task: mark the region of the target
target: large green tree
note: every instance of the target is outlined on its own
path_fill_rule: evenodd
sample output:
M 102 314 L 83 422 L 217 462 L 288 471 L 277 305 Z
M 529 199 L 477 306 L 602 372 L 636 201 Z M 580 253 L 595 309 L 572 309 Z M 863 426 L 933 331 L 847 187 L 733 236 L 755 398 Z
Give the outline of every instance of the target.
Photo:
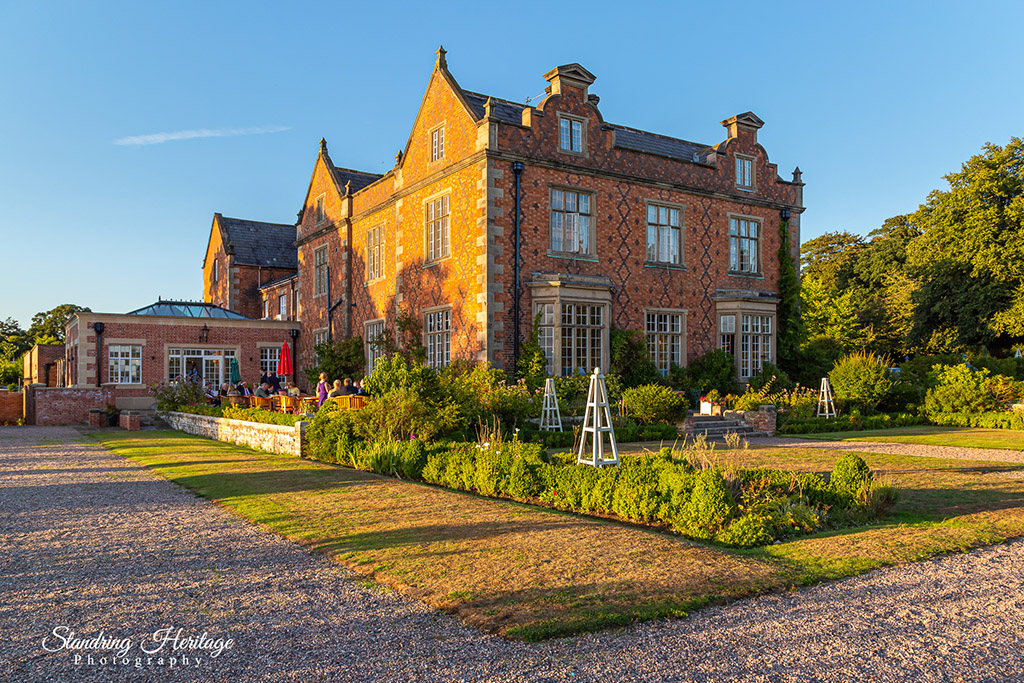
M 921 284 L 921 292 L 917 295 L 913 336 L 917 340 L 948 337 L 956 347 L 971 345 L 1005 346 L 1024 337 L 1024 140 L 1014 137 L 1005 147 L 987 143 L 981 153 L 970 158 L 959 171 L 945 176 L 950 189 L 933 191 L 912 219 L 923 232 L 908 245 L 908 267 Z
M 65 327 L 68 321 L 77 312 L 90 312 L 89 308 L 71 304 L 62 304 L 48 311 L 40 312 L 33 316 L 28 332 L 28 337 L 32 339 L 34 344 L 36 340 L 46 343 L 65 343 Z

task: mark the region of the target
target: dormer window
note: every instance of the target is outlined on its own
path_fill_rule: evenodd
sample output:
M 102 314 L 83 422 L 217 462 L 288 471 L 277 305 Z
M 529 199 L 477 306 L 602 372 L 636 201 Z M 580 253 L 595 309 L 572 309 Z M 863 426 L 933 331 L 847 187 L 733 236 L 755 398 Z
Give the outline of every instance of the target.
M 443 159 L 445 155 L 444 145 L 445 143 L 444 126 L 442 125 L 435 128 L 430 131 L 430 149 L 429 160 L 433 162 Z
M 755 160 L 750 157 L 736 156 L 736 184 L 737 188 L 747 190 L 755 190 L 754 172 L 755 168 Z
M 315 219 L 317 225 L 323 224 L 326 220 L 325 203 L 325 195 L 319 195 L 315 201 Z
M 584 120 L 560 116 L 559 119 L 559 147 L 561 151 L 583 154 L 585 150 L 586 140 L 586 126 Z

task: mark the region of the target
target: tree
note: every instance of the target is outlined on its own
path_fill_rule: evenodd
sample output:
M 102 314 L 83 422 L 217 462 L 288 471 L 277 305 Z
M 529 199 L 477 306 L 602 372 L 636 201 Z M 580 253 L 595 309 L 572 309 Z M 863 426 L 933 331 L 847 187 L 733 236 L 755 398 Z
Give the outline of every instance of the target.
M 65 340 L 65 328 L 67 323 L 74 314 L 80 312 L 90 312 L 90 308 L 69 304 L 62 304 L 48 311 L 40 312 L 33 316 L 27 335 L 34 343 L 37 338 L 48 337 L 56 340 L 56 343 L 63 344 Z
M 865 243 L 861 236 L 844 231 L 826 233 L 802 244 L 801 250 L 802 270 L 804 277 L 815 277 L 830 289 L 845 287 L 853 272 L 853 265 Z
M 777 329 L 777 355 L 781 366 L 790 369 L 797 360 L 800 343 L 804 333 L 800 311 L 800 285 L 796 274 L 795 267 L 790 251 L 790 242 L 788 220 L 782 220 L 780 224 L 780 244 L 778 254 L 780 269 L 780 276 L 778 284 L 779 302 L 777 309 L 778 324 Z
M 916 302 L 914 339 L 949 338 L 955 333 L 956 344 L 1006 345 L 1008 340 L 998 337 L 1024 338 L 1024 140 L 1014 137 L 1005 147 L 986 143 L 982 152 L 963 164 L 960 171 L 946 176 L 950 190 L 934 190 L 912 220 L 922 228 L 921 235 L 912 241 L 908 250 L 908 266 L 921 282 L 923 291 Z M 955 307 L 965 307 L 966 319 L 953 321 L 958 312 Z M 942 296 L 952 296 L 956 302 L 943 301 Z

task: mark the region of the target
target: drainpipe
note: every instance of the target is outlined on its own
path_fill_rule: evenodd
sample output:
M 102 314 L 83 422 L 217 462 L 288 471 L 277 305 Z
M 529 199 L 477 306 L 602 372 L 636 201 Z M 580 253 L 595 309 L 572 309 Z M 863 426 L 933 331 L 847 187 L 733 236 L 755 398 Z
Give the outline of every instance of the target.
M 101 388 L 102 354 L 102 350 L 101 337 L 105 327 L 104 323 L 100 322 L 94 322 L 93 328 L 96 335 L 96 384 L 97 388 Z
M 512 372 L 516 372 L 520 351 L 520 252 L 521 248 L 520 235 L 521 209 L 520 205 L 521 199 L 521 175 L 524 167 L 522 162 L 517 161 L 512 163 L 512 168 L 515 178 L 515 194 L 514 203 L 515 218 L 514 237 L 515 241 L 514 250 L 514 292 L 513 315 L 513 363 Z

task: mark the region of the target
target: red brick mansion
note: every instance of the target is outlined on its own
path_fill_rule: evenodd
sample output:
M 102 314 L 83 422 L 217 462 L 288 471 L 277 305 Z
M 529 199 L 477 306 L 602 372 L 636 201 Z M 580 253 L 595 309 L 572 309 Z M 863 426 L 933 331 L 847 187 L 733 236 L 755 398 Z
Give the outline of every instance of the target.
M 204 269 L 206 300 L 237 311 L 262 311 L 263 317 L 300 321 L 299 362 L 304 368 L 314 364 L 313 343 L 359 335 L 366 341 L 394 327 L 401 311 L 420 322 L 429 363 L 438 367 L 462 357 L 509 369 L 535 322 L 553 374 L 608 365 L 610 329 L 639 329 L 646 334 L 653 359 L 664 372 L 719 346 L 736 355 L 738 377 L 750 377 L 766 361 L 775 360 L 781 221 L 789 219 L 792 258 L 798 262 L 803 183 L 798 169 L 784 181 L 757 138 L 763 122 L 749 111 L 726 119 L 727 139 L 712 146 L 651 133 L 604 121 L 597 96 L 589 91 L 596 77 L 576 63 L 549 70 L 546 97 L 532 107 L 462 89 L 450 72 L 441 48 L 408 139 L 390 171 L 381 175 L 336 167 L 323 140 L 295 229 L 295 261 L 260 262 L 258 239 L 261 224 L 276 244 L 289 226 L 216 218 Z M 368 365 L 375 360 L 367 343 Z

